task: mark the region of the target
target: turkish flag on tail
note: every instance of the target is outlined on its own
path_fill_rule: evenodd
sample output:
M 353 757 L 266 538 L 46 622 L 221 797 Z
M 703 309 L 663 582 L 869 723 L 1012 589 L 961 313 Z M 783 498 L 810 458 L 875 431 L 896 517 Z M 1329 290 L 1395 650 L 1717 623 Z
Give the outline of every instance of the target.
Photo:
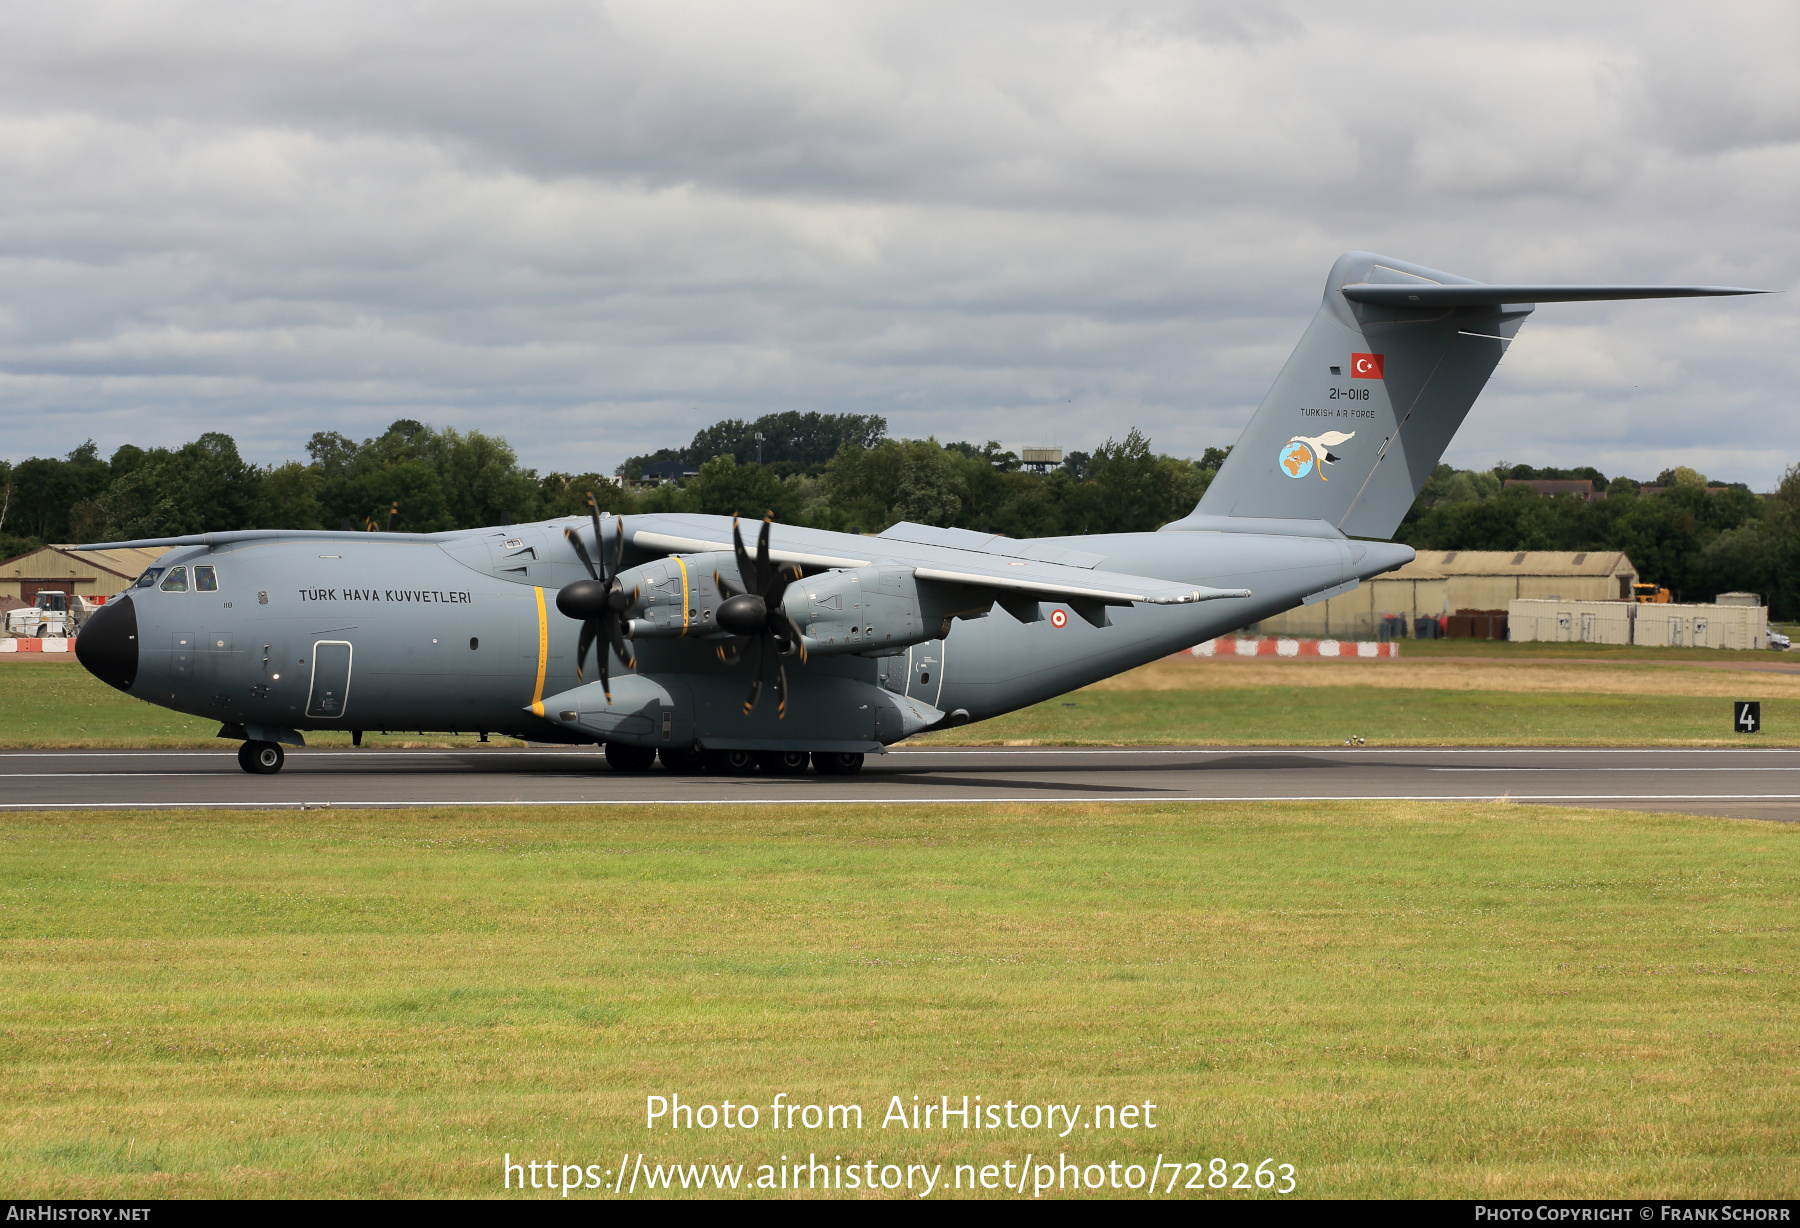
M 1352 377 L 1360 379 L 1383 379 L 1384 356 L 1380 354 L 1362 353 L 1353 353 L 1351 364 Z

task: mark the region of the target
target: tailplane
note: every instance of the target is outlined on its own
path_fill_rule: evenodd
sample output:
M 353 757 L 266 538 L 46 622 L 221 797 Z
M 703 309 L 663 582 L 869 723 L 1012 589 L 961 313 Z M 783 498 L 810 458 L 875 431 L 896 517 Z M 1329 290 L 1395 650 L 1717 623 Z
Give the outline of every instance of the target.
M 1387 538 L 1394 532 L 1535 303 L 1751 294 L 1759 291 L 1719 287 L 1489 285 L 1370 253 L 1352 252 L 1333 266 L 1318 313 L 1193 514 L 1164 528 L 1267 532 L 1286 521 L 1293 532 Z

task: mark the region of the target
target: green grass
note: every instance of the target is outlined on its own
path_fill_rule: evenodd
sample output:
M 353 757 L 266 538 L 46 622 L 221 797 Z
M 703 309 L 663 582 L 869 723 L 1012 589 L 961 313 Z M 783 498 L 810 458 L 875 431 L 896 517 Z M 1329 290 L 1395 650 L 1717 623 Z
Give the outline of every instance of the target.
M 1629 693 L 1560 694 L 1526 691 L 1370 688 L 1359 684 L 1358 670 L 1391 669 L 1386 663 L 1320 666 L 1295 663 L 1293 669 L 1339 669 L 1343 685 L 1277 686 L 1238 684 L 1229 665 L 1195 673 L 1192 687 L 1184 690 L 1086 690 L 985 722 L 926 736 L 924 744 L 992 744 L 1010 741 L 1073 744 L 1329 745 L 1360 735 L 1371 745 L 1800 745 L 1800 700 L 1768 696 L 1763 674 L 1742 676 L 1743 698 L 1763 698 L 1766 729 L 1752 740 L 1731 733 L 1729 699 L 1683 693 L 1682 670 L 1638 667 L 1642 689 Z M 217 746 L 217 721 L 183 716 L 127 696 L 99 682 L 75 663 L 0 664 L 0 747 L 122 746 L 139 747 Z M 473 745 L 474 736 L 370 733 L 368 745 Z M 308 733 L 311 746 L 348 745 L 347 733 Z M 1625 658 L 1618 667 L 1643 666 L 1639 658 Z M 1611 672 L 1611 665 L 1576 667 Z
M 1793 1197 L 1800 1193 L 1795 934 L 1800 915 L 1800 828 L 1689 817 L 1520 807 L 1337 805 L 455 811 L 295 814 L 6 815 L 0 864 L 0 1178 L 12 1197 L 500 1194 L 500 1155 L 613 1167 L 620 1156 L 759 1164 L 787 1153 L 900 1163 L 999 1163 L 1061 1152 L 1088 1162 L 1272 1157 L 1295 1165 L 1301 1195 L 1544 1197 Z M 1157 1131 L 928 1133 L 878 1128 L 891 1095 L 1091 1104 L 1157 1103 Z M 752 1132 L 644 1130 L 645 1096 L 677 1092 L 687 1101 L 762 1104 L 765 1128 Z M 868 1128 L 773 1134 L 765 1110 L 777 1092 L 804 1103 L 861 1103 Z
M 1367 745 L 1548 746 L 1791 746 L 1800 744 L 1800 699 L 1762 699 L 1765 730 L 1754 737 L 1732 733 L 1730 700 L 1665 693 L 1583 694 L 1356 687 L 1348 677 L 1344 686 L 1225 686 L 1187 690 L 1086 690 L 987 721 L 914 739 L 911 744 L 1171 745 L 1180 744 L 1319 746 L 1342 744 L 1349 736 L 1365 737 Z M 1745 680 L 1745 698 L 1761 694 L 1754 680 Z
M 25 748 L 60 747 L 218 747 L 219 720 L 188 716 L 133 698 L 97 680 L 76 662 L 0 662 L 0 747 Z M 476 736 L 466 736 L 370 733 L 364 745 L 376 746 L 426 742 L 432 745 L 476 745 Z M 307 733 L 309 746 L 348 746 L 348 733 Z M 496 737 L 497 744 L 520 745 L 517 741 Z

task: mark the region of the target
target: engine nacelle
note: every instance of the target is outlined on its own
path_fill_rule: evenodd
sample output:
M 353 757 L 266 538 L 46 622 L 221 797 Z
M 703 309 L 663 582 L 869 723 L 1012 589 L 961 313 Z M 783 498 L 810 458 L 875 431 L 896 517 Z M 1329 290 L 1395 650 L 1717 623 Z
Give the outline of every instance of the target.
M 994 593 L 970 587 L 919 580 L 911 568 L 870 566 L 830 571 L 794 582 L 784 596 L 783 607 L 805 636 L 805 646 L 809 654 L 857 653 L 879 656 L 901 651 L 912 645 L 948 635 L 952 618 L 984 616 L 994 604 Z
M 718 608 L 724 598 L 714 579 L 718 573 L 735 582 L 737 575 L 735 557 L 729 553 L 714 553 L 670 556 L 621 572 L 619 579 L 626 593 L 637 591 L 637 598 L 625 611 L 629 620 L 625 633 L 632 638 L 694 637 L 720 634 L 715 622 Z

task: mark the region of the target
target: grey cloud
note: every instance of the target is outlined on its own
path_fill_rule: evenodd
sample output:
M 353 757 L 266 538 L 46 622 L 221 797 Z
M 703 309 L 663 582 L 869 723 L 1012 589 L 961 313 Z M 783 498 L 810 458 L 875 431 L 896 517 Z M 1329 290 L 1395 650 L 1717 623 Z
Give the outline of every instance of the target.
M 540 468 L 604 467 L 723 416 L 794 407 L 886 413 L 896 433 L 1091 445 L 1136 423 L 1178 453 L 1232 441 L 1304 326 L 1334 256 L 1360 246 L 1491 280 L 1695 280 L 1786 287 L 1795 279 L 1800 97 L 1789 63 L 1800 27 L 1791 6 L 1509 6 L 1505 13 L 1420 6 L 511 4 L 74 5 L 9 8 L 0 20 L 0 396 L 9 456 L 232 430 L 259 459 L 292 456 L 313 429 L 374 430 L 399 413 L 503 432 Z M 1791 398 L 1800 312 L 1782 301 L 1543 308 L 1453 446 L 1451 459 L 1613 463 L 1640 474 L 1705 455 L 1707 472 L 1768 485 L 1794 450 L 1771 411 Z

